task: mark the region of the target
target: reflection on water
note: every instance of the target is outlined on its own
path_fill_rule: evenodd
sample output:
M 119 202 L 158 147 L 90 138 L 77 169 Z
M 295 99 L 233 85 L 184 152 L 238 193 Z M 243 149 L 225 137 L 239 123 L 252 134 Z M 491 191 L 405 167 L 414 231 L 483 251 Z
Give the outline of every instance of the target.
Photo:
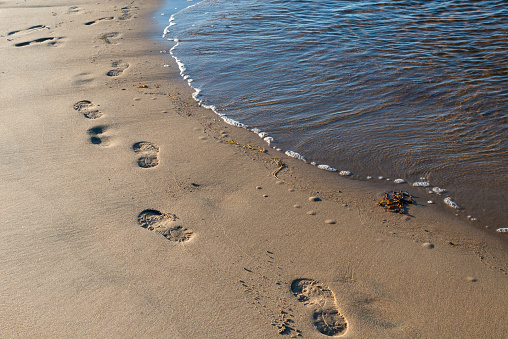
M 186 66 L 194 87 L 202 90 L 200 97 L 234 119 L 267 132 L 274 137 L 276 147 L 301 153 L 310 161 L 350 171 L 362 179 L 368 175 L 403 178 L 410 182 L 424 177 L 434 185 L 447 188 L 451 197 L 484 225 L 504 227 L 508 216 L 506 203 L 508 92 L 508 12 L 501 1 L 409 1 L 265 0 L 205 1 L 177 14 L 170 35 L 181 40 L 174 53 Z

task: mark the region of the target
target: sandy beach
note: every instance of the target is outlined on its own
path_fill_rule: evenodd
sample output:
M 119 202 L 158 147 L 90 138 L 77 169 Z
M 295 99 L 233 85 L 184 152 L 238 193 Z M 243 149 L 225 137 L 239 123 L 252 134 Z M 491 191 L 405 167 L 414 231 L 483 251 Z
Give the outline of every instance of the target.
M 157 0 L 46 0 L 0 0 L 0 52 L 1 148 L 0 307 L 0 338 L 324 338 L 331 335 L 346 338 L 506 338 L 508 327 L 508 252 L 505 240 L 473 228 L 450 213 L 442 213 L 415 197 L 415 203 L 406 207 L 406 214 L 391 213 L 376 205 L 384 195 L 384 189 L 323 171 L 267 147 L 254 133 L 227 124 L 209 110 L 199 106 L 191 97 L 192 90 L 180 77 L 177 65 L 167 52 L 172 46 L 162 39 L 153 18 L 160 4 Z

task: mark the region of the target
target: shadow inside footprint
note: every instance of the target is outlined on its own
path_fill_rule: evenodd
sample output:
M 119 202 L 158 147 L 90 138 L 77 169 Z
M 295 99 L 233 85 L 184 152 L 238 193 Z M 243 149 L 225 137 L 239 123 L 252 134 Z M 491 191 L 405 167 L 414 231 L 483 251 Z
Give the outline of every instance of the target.
M 90 21 L 83 24 L 88 26 L 96 24 L 101 21 L 106 20 L 112 20 L 115 18 L 113 17 L 102 17 L 104 18 L 100 18 L 96 20 Z
M 105 131 L 105 126 L 97 126 L 89 129 L 88 132 L 91 135 L 96 135 L 103 134 Z
M 148 209 L 141 212 L 138 216 L 138 222 L 140 226 L 149 230 L 154 231 L 162 235 L 172 242 L 183 242 L 189 240 L 193 235 L 192 231 L 176 223 L 177 218 L 175 214 L 163 213 L 159 211 L 151 209 Z
M 308 279 L 295 279 L 291 285 L 291 290 L 298 300 L 308 306 L 313 308 L 313 318 L 314 324 L 319 332 L 328 336 L 338 336 L 344 334 L 347 328 L 347 321 L 340 313 L 337 307 L 334 293 L 326 286 L 314 280 Z
M 36 26 L 32 26 L 26 29 L 13 31 L 7 33 L 7 36 L 16 35 L 14 34 L 23 33 L 30 33 L 34 31 L 47 28 L 48 29 L 49 29 L 47 26 L 43 25 L 34 25 Z
M 47 42 L 47 45 L 50 46 L 55 46 L 60 39 L 63 39 L 60 37 L 44 37 L 46 38 L 41 38 L 29 41 L 18 43 L 14 44 L 15 47 L 21 47 L 28 46 L 34 44 L 39 44 Z
M 102 135 L 104 134 L 106 130 L 106 126 L 95 126 L 97 127 L 93 127 L 88 130 L 88 134 L 90 135 L 90 142 L 95 145 L 106 146 L 110 145 L 110 139 L 106 136 Z

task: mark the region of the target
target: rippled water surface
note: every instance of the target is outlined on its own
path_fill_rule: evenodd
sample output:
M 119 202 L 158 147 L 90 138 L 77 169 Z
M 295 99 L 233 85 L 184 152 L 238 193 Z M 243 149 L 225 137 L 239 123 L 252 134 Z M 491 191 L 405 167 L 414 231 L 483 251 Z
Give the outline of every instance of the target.
M 449 196 L 477 220 L 476 224 L 493 228 L 507 227 L 507 195 L 508 47 L 508 11 L 502 1 L 425 1 L 249 0 L 209 1 L 205 0 L 176 14 L 166 38 L 177 38 L 179 43 L 172 53 L 186 66 L 185 74 L 193 79 L 192 86 L 201 90 L 198 98 L 235 120 L 268 133 L 274 140 L 272 146 L 301 153 L 308 161 L 329 165 L 339 170 L 349 170 L 358 178 L 374 177 L 403 178 L 410 182 L 419 181 L 422 176 L 433 185 L 449 190 L 440 197 L 427 194 L 426 190 L 400 186 L 421 197 L 422 203 L 431 198 L 439 203 Z

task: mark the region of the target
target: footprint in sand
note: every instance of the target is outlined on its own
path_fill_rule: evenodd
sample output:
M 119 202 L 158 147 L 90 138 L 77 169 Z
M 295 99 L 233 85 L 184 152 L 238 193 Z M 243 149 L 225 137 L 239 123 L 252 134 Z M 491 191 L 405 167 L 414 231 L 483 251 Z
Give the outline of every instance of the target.
M 107 33 L 104 33 L 97 37 L 102 40 L 107 44 L 116 44 L 115 41 L 117 39 L 121 37 L 120 33 L 116 32 L 111 32 Z
M 91 127 L 88 131 L 89 136 L 90 134 L 90 142 L 93 144 L 103 146 L 107 146 L 111 145 L 110 138 L 104 135 L 106 131 L 108 128 L 105 126 L 97 126 L 92 128 Z
M 132 18 L 131 11 L 132 7 L 130 6 L 125 7 L 121 8 L 121 13 L 122 13 L 118 18 L 118 20 L 128 20 Z M 136 9 L 139 7 L 133 7 Z
M 72 84 L 78 86 L 82 86 L 90 84 L 95 80 L 92 73 L 84 72 L 83 72 L 73 76 L 72 80 Z
M 334 293 L 326 286 L 314 280 L 308 279 L 295 279 L 291 285 L 291 290 L 301 303 L 302 302 L 313 309 L 313 318 L 314 324 L 320 333 L 330 336 L 336 336 L 344 334 L 347 328 L 347 322 L 344 317 L 340 313 L 337 307 Z
M 64 39 L 61 37 L 44 37 L 46 38 L 41 38 L 33 40 L 14 44 L 15 47 L 21 47 L 28 46 L 34 44 L 39 44 L 46 43 L 47 46 L 56 46 L 61 39 Z
M 142 142 L 138 142 L 133 145 L 132 148 L 134 152 L 141 155 L 141 156 L 137 161 L 139 167 L 146 168 L 151 168 L 157 166 L 159 162 L 158 154 L 160 150 L 158 146 L 152 143 L 143 141 Z
M 26 34 L 37 31 L 43 29 L 48 29 L 50 28 L 44 25 L 36 25 L 25 29 L 21 30 L 12 31 L 7 33 L 7 36 L 10 36 L 20 34 Z
M 73 7 L 69 7 L 67 11 L 67 14 L 73 14 L 78 13 L 82 11 L 82 9 L 77 6 L 71 6 Z
M 176 215 L 168 213 L 163 213 L 159 211 L 150 209 L 141 212 L 138 216 L 138 222 L 140 226 L 149 230 L 154 231 L 162 235 L 172 242 L 185 242 L 192 238 L 194 233 L 190 230 L 182 226 L 175 220 L 179 219 Z
M 121 61 L 116 61 L 112 63 L 112 67 L 114 67 L 115 68 L 111 70 L 106 73 L 107 76 L 110 76 L 115 77 L 121 75 L 129 66 L 129 64 L 128 63 L 124 63 Z
M 83 24 L 86 25 L 87 25 L 87 26 L 96 24 L 101 21 L 107 21 L 112 20 L 115 18 L 113 17 L 102 17 L 104 18 L 100 18 L 96 20 L 90 21 Z
M 94 103 L 88 100 L 83 100 L 74 104 L 73 107 L 75 110 L 83 114 L 86 118 L 91 119 L 95 119 L 99 118 L 103 116 L 103 114 Z

